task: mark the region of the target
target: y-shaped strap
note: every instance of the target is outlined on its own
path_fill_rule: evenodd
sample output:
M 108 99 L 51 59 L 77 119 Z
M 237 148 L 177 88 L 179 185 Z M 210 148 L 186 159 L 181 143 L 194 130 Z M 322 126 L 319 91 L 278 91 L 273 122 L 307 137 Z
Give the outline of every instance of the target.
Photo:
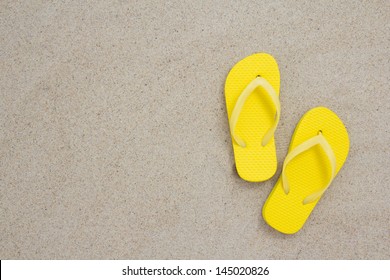
M 262 87 L 271 99 L 276 109 L 276 114 L 274 118 L 274 122 L 265 135 L 264 135 L 261 143 L 263 147 L 271 140 L 273 136 L 279 121 L 280 115 L 280 103 L 279 98 L 276 93 L 271 84 L 267 80 L 262 77 L 258 76 L 252 81 L 248 85 L 243 91 L 238 98 L 229 121 L 231 134 L 234 140 L 238 145 L 242 147 L 246 147 L 245 143 L 235 132 L 236 125 L 238 121 L 239 116 L 246 100 L 254 90 L 258 87 Z
M 282 183 L 284 191 L 287 195 L 289 192 L 289 186 L 287 178 L 285 169 L 289 162 L 293 159 L 300 154 L 316 145 L 320 145 L 325 152 L 328 158 L 329 162 L 331 166 L 331 176 L 326 186 L 320 190 L 308 196 L 303 200 L 303 204 L 307 204 L 315 201 L 324 193 L 331 183 L 335 175 L 336 171 L 336 158 L 333 151 L 331 147 L 320 131 L 319 134 L 313 137 L 294 148 L 291 152 L 287 155 L 283 165 L 282 176 Z

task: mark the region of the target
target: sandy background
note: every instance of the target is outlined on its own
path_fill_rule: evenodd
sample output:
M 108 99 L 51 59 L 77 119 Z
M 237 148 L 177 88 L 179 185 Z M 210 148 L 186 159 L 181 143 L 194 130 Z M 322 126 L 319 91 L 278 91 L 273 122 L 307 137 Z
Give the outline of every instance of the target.
M 59 1 L 0 1 L 0 259 L 120 258 L 125 259 L 171 258 L 222 259 L 297 259 L 390 259 L 390 95 L 389 88 L 390 66 L 390 1 L 230 1 Z M 351 148 L 347 162 L 301 231 L 293 236 L 285 236 L 268 227 L 261 217 L 261 209 L 281 170 L 266 183 L 246 183 L 236 175 L 226 113 L 223 88 L 227 73 L 237 61 L 255 52 L 269 52 L 276 58 L 280 66 L 282 115 L 276 138 L 279 167 L 285 157 L 292 133 L 301 116 L 310 108 L 322 105 L 334 110 L 344 122 L 350 134 Z

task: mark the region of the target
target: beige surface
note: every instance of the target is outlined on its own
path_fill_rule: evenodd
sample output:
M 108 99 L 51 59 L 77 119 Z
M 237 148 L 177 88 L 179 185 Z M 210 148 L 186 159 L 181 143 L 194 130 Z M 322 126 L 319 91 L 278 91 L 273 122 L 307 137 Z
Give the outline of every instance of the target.
M 242 3 L 238 1 L 104 1 L 98 3 L 55 1 L 47 5 L 39 1 L 0 1 L 0 231 L 0 258 L 135 258 L 220 258 L 315 259 L 390 258 L 390 130 L 389 56 L 390 1 L 298 1 L 254 1 Z M 350 134 L 351 148 L 347 162 L 301 232 L 293 236 L 285 236 L 268 227 L 261 217 L 261 209 L 279 174 L 264 183 L 248 183 L 241 180 L 235 173 L 223 92 L 225 76 L 237 61 L 254 52 L 270 52 L 280 64 L 282 115 L 276 138 L 279 167 L 285 155 L 294 128 L 303 113 L 315 106 L 324 105 L 335 111 L 345 123 Z

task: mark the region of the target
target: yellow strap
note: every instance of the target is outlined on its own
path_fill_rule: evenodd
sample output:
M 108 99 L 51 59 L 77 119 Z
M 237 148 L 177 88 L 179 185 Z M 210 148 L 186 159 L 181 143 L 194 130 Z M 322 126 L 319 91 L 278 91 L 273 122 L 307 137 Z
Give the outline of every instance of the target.
M 280 115 L 280 105 L 279 98 L 276 93 L 271 84 L 267 80 L 262 77 L 257 76 L 254 80 L 250 82 L 240 95 L 236 103 L 229 121 L 230 129 L 232 137 L 237 144 L 242 147 L 246 147 L 246 143 L 235 133 L 235 130 L 238 119 L 246 100 L 255 89 L 259 87 L 263 88 L 268 95 L 271 99 L 276 109 L 276 113 L 273 124 L 266 133 L 263 137 L 261 145 L 262 144 L 263 148 L 271 140 L 273 136 L 279 121 Z
M 320 145 L 323 149 L 328 157 L 331 168 L 331 176 L 326 186 L 319 191 L 312 194 L 308 196 L 303 200 L 303 204 L 307 204 L 315 201 L 324 193 L 331 183 L 335 175 L 336 171 L 336 158 L 333 151 L 331 147 L 324 136 L 323 136 L 321 132 L 318 135 L 313 137 L 294 148 L 291 152 L 287 155 L 283 165 L 282 176 L 282 185 L 285 193 L 288 194 L 290 189 L 287 178 L 285 169 L 289 162 L 293 159 L 300 154 L 316 145 Z

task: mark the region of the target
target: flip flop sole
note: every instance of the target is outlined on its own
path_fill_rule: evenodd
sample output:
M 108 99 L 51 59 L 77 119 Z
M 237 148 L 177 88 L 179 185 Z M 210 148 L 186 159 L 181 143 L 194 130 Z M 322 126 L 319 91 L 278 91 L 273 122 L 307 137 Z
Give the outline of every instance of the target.
M 273 124 L 274 120 L 275 110 L 271 100 L 259 87 L 247 99 L 239 117 L 235 130 L 240 137 L 245 140 L 247 146 L 244 148 L 232 141 L 237 172 L 242 179 L 253 182 L 258 182 L 267 180 L 275 174 L 277 166 L 276 150 L 275 146 L 274 137 L 264 148 L 261 144 L 262 138 Z M 240 61 L 232 68 L 227 77 L 225 85 L 225 96 L 228 115 L 229 120 L 233 110 L 239 96 L 249 83 L 258 76 L 265 78 L 272 86 L 279 96 L 280 82 L 280 76 L 278 66 L 275 60 L 271 55 L 264 53 L 258 53 L 247 57 Z
M 280 177 L 264 205 L 262 212 L 264 220 L 273 228 L 285 234 L 293 234 L 300 230 L 303 226 L 318 202 L 320 198 L 313 202 L 305 205 L 302 202 L 307 196 L 319 190 L 326 185 L 331 175 L 331 168 L 328 162 L 327 156 L 320 146 L 315 146 L 299 155 L 291 161 L 286 169 L 286 173 L 290 187 L 290 192 L 286 195 L 283 189 L 281 176 Z M 309 111 L 302 117 L 297 126 L 293 135 L 289 149 L 290 151 L 300 144 L 321 132 L 331 146 L 336 158 L 336 176 L 346 160 L 349 149 L 349 142 L 348 133 L 344 125 L 337 115 L 329 109 L 322 107 L 317 107 Z

